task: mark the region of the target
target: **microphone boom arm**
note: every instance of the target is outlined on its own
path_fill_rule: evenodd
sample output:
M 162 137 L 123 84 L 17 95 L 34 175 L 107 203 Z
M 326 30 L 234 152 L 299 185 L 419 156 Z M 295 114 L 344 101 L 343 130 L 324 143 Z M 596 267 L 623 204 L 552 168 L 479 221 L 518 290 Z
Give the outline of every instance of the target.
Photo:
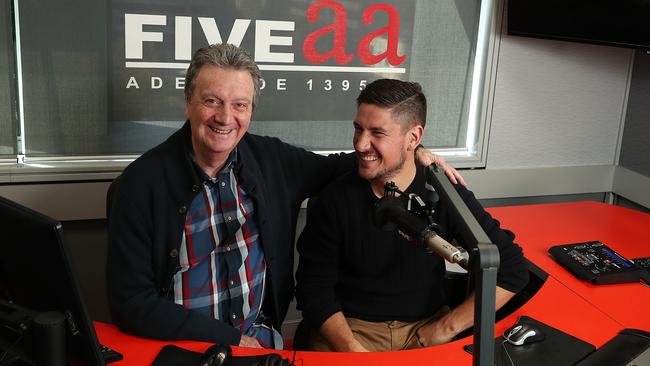
M 475 277 L 475 309 L 474 313 L 473 366 L 492 366 L 494 362 L 494 333 L 497 272 L 500 260 L 498 248 L 491 241 L 449 180 L 437 166 L 433 164 L 426 168 L 426 182 L 434 187 L 440 197 L 449 207 L 453 219 L 460 228 L 460 243 L 470 254 L 470 271 Z

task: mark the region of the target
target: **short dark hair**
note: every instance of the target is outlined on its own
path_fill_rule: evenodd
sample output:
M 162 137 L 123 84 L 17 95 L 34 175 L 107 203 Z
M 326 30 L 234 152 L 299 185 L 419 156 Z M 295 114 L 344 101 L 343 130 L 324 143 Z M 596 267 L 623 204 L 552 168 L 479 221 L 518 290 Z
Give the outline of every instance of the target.
M 357 99 L 357 106 L 363 103 L 381 106 L 392 110 L 391 112 L 395 118 L 404 121 L 409 127 L 419 123 L 424 129 L 426 122 L 426 108 L 427 110 L 426 98 L 422 91 L 421 85 L 416 82 L 410 82 L 393 79 L 378 79 L 369 84 L 362 90 Z
M 214 44 L 198 49 L 194 54 L 186 74 L 185 81 L 184 92 L 186 101 L 190 101 L 195 87 L 195 80 L 201 68 L 205 65 L 211 65 L 223 68 L 228 68 L 238 70 L 248 71 L 252 77 L 254 89 L 253 102 L 254 106 L 260 93 L 261 73 L 251 54 L 243 48 L 238 47 L 231 44 L 224 43 L 220 44 Z

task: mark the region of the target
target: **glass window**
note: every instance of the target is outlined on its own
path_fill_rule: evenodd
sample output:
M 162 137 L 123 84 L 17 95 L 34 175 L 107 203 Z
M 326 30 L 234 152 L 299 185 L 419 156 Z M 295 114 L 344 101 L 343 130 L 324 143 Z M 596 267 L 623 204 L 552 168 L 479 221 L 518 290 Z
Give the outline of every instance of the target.
M 19 3 L 21 34 L 26 155 L 30 157 L 48 155 L 99 155 L 111 152 L 111 142 L 108 133 L 106 60 L 107 56 L 106 3 L 99 1 L 51 1 L 27 0 Z
M 465 147 L 468 125 L 468 115 L 473 67 L 481 2 L 472 0 L 448 1 L 432 1 L 422 0 L 417 2 L 418 6 L 416 13 L 416 27 L 413 51 L 413 64 L 411 70 L 410 79 L 421 83 L 427 97 L 427 112 L 428 118 L 423 146 L 437 148 L 460 148 Z
M 462 149 L 467 147 L 470 93 L 481 3 L 474 0 L 408 1 L 379 2 L 371 0 L 329 2 L 285 0 L 279 2 L 262 0 L 219 2 L 208 0 L 188 2 L 165 0 L 58 1 L 22 0 L 20 6 L 24 91 L 26 148 L 28 157 L 98 156 L 141 153 L 159 143 L 181 126 L 184 120 L 183 91 L 185 71 L 194 49 L 224 40 L 250 49 L 263 72 L 264 88 L 249 131 L 279 137 L 287 142 L 316 151 L 339 151 L 352 149 L 352 123 L 356 110 L 355 99 L 363 86 L 377 78 L 388 77 L 421 82 L 428 99 L 428 120 L 424 142 L 425 146 L 436 149 Z
M 11 5 L 10 1 L 2 1 L 0 4 L 0 159 L 5 158 L 15 157 L 16 153 L 15 121 L 14 114 L 15 109 L 13 99 L 13 89 L 15 84 L 14 79 L 15 71 L 14 73 L 13 60 L 14 56 L 13 49 L 12 33 Z
M 377 78 L 387 77 L 420 82 L 427 97 L 427 124 L 422 145 L 435 149 L 465 149 L 468 126 L 468 114 L 474 53 L 476 45 L 480 3 L 474 0 L 449 0 L 441 1 L 419 0 L 411 10 L 410 19 L 405 19 L 403 12 L 401 22 L 409 22 L 412 29 L 401 36 L 413 38 L 406 42 L 410 49 L 405 53 L 410 60 L 405 74 L 378 74 L 368 75 L 361 79 L 351 75 L 321 75 L 313 78 L 315 87 L 327 88 L 326 80 L 331 80 L 334 88 L 341 88 L 347 79 L 354 85 L 344 99 L 332 101 L 325 92 L 321 92 L 319 98 L 310 103 L 300 103 L 300 96 L 296 96 L 294 105 L 286 106 L 296 113 L 295 109 L 311 111 L 321 103 L 326 107 L 307 118 L 277 121 L 257 119 L 250 127 L 253 132 L 281 137 L 285 141 L 314 150 L 352 150 L 352 121 L 356 112 L 355 98 L 359 94 L 357 84 L 364 80 L 368 83 Z M 327 118 L 328 114 L 338 116 L 345 115 L 345 119 Z M 355 16 L 361 19 L 361 8 Z M 265 103 L 263 93 L 261 104 Z M 403 24 L 402 29 L 409 27 Z

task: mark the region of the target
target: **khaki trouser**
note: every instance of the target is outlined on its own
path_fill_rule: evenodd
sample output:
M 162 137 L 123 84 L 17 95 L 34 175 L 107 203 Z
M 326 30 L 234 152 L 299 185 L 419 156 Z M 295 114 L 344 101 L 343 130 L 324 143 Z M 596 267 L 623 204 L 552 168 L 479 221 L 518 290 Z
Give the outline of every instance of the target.
M 425 347 L 424 346 L 418 335 L 418 330 L 424 326 L 439 319 L 450 311 L 448 307 L 445 306 L 431 317 L 415 322 L 390 321 L 380 322 L 371 322 L 353 318 L 345 318 L 352 331 L 354 337 L 358 341 L 368 350 L 374 352 L 405 350 Z M 310 349 L 314 351 L 334 351 L 324 337 L 323 338 L 317 330 L 310 331 L 309 341 Z

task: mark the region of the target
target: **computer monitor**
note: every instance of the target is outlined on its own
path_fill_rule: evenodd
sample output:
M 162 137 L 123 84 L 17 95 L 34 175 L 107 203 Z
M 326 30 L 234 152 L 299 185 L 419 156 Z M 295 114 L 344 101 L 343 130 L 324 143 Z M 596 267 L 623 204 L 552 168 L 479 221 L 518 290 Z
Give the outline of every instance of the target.
M 76 275 L 63 241 L 63 232 L 61 223 L 51 218 L 0 196 L 0 276 L 6 277 L 0 280 L 0 296 L 7 297 L 9 301 L 23 307 L 37 312 L 54 311 L 62 313 L 65 317 L 67 353 L 69 361 L 73 364 L 94 365 L 105 365 L 95 331 L 84 302 Z

